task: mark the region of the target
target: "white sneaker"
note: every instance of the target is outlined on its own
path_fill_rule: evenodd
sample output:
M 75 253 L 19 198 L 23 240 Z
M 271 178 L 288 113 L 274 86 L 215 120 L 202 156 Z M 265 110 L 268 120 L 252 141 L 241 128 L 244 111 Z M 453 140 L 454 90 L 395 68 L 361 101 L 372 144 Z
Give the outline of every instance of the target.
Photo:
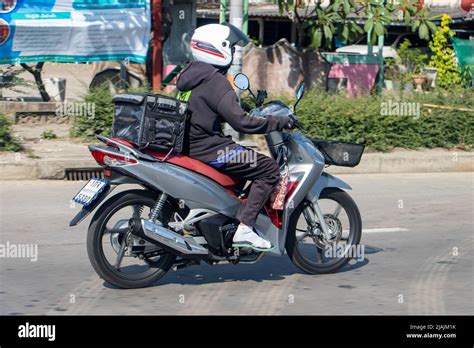
M 263 251 L 267 251 L 273 248 L 269 241 L 261 237 L 256 233 L 255 233 L 251 227 L 243 225 L 239 225 L 237 230 L 234 235 L 233 240 L 233 247 L 249 247 L 256 250 Z

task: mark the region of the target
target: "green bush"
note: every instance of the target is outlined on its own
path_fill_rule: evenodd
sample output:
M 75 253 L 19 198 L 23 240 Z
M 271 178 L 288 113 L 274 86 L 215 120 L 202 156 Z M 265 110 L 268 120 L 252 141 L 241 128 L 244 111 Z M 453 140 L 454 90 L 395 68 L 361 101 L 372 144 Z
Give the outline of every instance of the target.
M 95 88 L 89 90 L 87 94 L 83 99 L 82 102 L 87 103 L 92 103 L 94 106 L 94 111 L 93 115 L 85 115 L 75 116 L 72 128 L 71 129 L 71 136 L 88 139 L 93 138 L 95 134 L 99 133 L 106 136 L 110 135 L 113 120 L 114 108 L 110 91 L 106 88 Z
M 51 140 L 52 139 L 56 139 L 57 137 L 53 130 L 49 129 L 42 132 L 41 137 L 43 139 Z
M 308 131 L 307 136 L 361 143 L 365 143 L 369 149 L 380 151 L 387 151 L 394 147 L 409 148 L 434 147 L 451 148 L 455 147 L 472 148 L 474 141 L 474 112 L 424 106 L 421 104 L 430 104 L 457 108 L 474 109 L 474 91 L 460 88 L 448 92 L 439 90 L 431 93 L 417 93 L 407 96 L 368 96 L 356 98 L 347 98 L 342 95 L 332 95 L 316 90 L 309 91 L 298 105 L 297 114 Z M 83 101 L 89 103 L 95 103 L 95 115 L 76 116 L 71 131 L 72 136 L 84 138 L 92 138 L 97 132 L 109 136 L 113 119 L 113 108 L 112 97 L 109 91 L 105 89 L 93 89 L 87 94 Z M 412 115 L 405 116 L 385 114 L 381 113 L 382 103 L 397 102 L 420 103 L 420 113 L 416 118 Z M 247 109 L 254 107 L 254 103 L 249 97 L 244 95 L 242 102 Z
M 369 96 L 353 99 L 338 95 L 329 95 L 323 92 L 312 91 L 307 94 L 298 106 L 297 113 L 308 132 L 308 136 L 360 143 L 365 143 L 371 150 L 386 151 L 394 147 L 411 148 L 425 147 L 430 148 L 436 147 L 449 148 L 457 147 L 470 148 L 474 145 L 474 112 L 445 109 L 423 106 L 425 104 L 463 108 L 474 109 L 474 91 L 464 90 L 456 93 L 447 94 L 443 92 L 406 96 L 397 101 L 396 96 L 385 97 Z M 419 115 L 396 115 L 382 112 L 382 105 L 391 101 L 401 103 L 420 103 Z
M 15 152 L 21 150 L 21 145 L 17 141 L 12 135 L 11 129 L 11 125 L 9 121 L 5 115 L 0 114 L 0 151 L 11 151 Z

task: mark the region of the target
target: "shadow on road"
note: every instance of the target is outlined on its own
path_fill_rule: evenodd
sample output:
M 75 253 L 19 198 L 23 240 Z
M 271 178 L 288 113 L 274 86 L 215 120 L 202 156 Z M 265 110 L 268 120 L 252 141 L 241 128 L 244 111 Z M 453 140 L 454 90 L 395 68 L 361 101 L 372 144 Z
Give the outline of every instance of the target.
M 373 246 L 367 245 L 365 245 L 364 248 L 364 254 L 375 254 L 382 251 L 385 251 L 385 249 Z
M 313 277 L 316 275 L 310 275 L 303 272 L 293 264 L 286 254 L 282 257 L 276 256 L 266 256 L 257 263 L 253 264 L 238 264 L 238 265 L 223 263 L 224 264 L 210 265 L 203 263 L 198 266 L 192 266 L 175 272 L 170 270 L 168 274 L 150 287 L 169 285 L 171 284 L 192 285 L 198 285 L 228 282 L 249 282 L 278 281 L 294 274 L 303 274 L 309 277 Z M 369 260 L 365 258 L 361 261 L 352 260 L 334 274 L 356 270 L 368 264 Z M 113 286 L 104 282 L 104 286 L 110 289 L 117 289 Z

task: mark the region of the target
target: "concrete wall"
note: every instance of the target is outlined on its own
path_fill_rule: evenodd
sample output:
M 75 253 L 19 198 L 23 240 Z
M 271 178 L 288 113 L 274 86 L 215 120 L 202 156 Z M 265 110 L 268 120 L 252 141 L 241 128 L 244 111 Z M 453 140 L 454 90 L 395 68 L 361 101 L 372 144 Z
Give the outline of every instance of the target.
M 242 72 L 249 76 L 251 84 L 251 88 L 256 91 L 258 89 L 266 89 L 269 93 L 278 94 L 284 93 L 289 94 L 293 94 L 297 86 L 303 81 L 308 88 L 314 86 L 324 86 L 329 67 L 318 52 L 314 50 L 297 51 L 286 39 L 282 39 L 272 46 L 261 48 L 253 46 L 246 50 L 243 57 L 243 63 Z

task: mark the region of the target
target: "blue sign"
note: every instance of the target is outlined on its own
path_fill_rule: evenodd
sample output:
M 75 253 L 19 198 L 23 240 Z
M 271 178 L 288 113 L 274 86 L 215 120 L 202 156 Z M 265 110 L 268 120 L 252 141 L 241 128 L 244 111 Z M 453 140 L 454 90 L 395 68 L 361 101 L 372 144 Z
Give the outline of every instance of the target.
M 63 62 L 85 62 L 129 59 L 134 62 L 145 63 L 150 37 L 151 23 L 150 0 L 0 0 L 0 64 L 9 64 L 48 61 Z

